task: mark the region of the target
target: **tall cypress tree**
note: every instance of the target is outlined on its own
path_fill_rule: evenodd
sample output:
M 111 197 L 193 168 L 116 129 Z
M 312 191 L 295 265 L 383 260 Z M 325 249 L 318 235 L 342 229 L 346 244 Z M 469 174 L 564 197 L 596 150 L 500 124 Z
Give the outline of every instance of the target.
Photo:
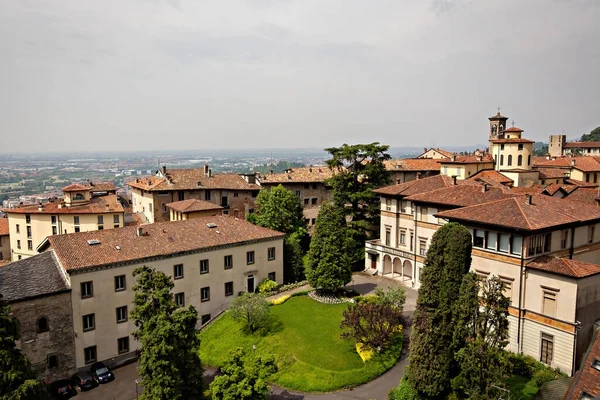
M 424 267 L 413 323 L 410 347 L 410 358 L 407 374 L 410 385 L 428 398 L 440 398 L 450 391 L 450 381 L 454 377 L 455 369 L 454 355 L 461 344 L 454 339 L 454 332 L 456 328 L 455 307 L 458 299 L 463 278 L 468 272 L 471 264 L 471 234 L 465 227 L 457 223 L 448 223 L 439 229 L 433 236 Z
M 10 314 L 10 307 L 3 299 L 0 293 L 0 399 L 15 400 L 35 400 L 45 398 L 46 394 L 42 383 L 36 379 L 36 374 L 32 369 L 29 361 L 16 346 L 15 341 L 19 339 L 18 331 L 15 320 Z

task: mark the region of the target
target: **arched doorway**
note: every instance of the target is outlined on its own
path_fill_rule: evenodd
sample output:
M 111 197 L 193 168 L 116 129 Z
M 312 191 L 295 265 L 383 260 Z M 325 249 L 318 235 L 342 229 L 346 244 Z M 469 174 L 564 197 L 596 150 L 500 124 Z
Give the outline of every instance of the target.
M 390 256 L 389 255 L 385 255 L 383 259 L 383 275 L 392 273 L 392 261 Z
M 401 275 L 402 271 L 402 262 L 400 258 L 394 258 L 393 263 L 393 273 L 392 277 L 394 277 L 397 273 L 397 275 Z
M 410 261 L 406 260 L 403 264 L 403 271 L 402 269 L 403 279 L 406 280 L 412 280 L 412 275 L 413 277 L 412 270 L 412 265 Z

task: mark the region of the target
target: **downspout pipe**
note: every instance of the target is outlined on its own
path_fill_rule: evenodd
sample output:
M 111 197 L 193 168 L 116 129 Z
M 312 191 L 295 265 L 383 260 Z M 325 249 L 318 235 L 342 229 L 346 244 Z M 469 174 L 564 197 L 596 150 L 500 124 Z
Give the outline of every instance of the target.
M 521 354 L 521 333 L 522 307 L 523 303 L 522 299 L 523 283 L 523 278 L 525 270 L 524 255 L 525 246 L 524 245 L 525 241 L 525 237 L 522 236 L 521 255 L 520 266 L 519 289 L 518 317 L 518 321 L 517 344 L 517 352 Z
M 576 353 L 577 347 L 578 331 L 581 324 L 581 322 L 579 321 L 575 321 L 575 330 L 574 335 L 573 350 L 572 367 L 571 376 L 574 376 L 577 370 L 576 365 Z
M 574 241 L 575 231 L 575 227 L 572 227 L 571 230 L 571 241 L 569 255 L 569 259 L 571 259 L 572 260 L 574 256 Z

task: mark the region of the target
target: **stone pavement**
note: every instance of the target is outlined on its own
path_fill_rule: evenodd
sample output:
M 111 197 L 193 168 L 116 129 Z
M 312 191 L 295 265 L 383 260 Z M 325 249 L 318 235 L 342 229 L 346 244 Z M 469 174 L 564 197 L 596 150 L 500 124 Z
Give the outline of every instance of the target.
M 408 347 L 408 340 L 410 336 L 410 326 L 405 331 L 406 336 L 404 349 L 400 361 L 391 369 L 383 375 L 370 382 L 352 389 L 326 394 L 307 394 L 291 392 L 279 387 L 273 387 L 270 399 L 275 400 L 341 400 L 345 399 L 354 400 L 387 400 L 387 392 L 398 384 L 403 374 L 407 363 Z M 80 393 L 77 398 L 83 400 L 131 400 L 136 399 L 136 387 L 135 380 L 139 378 L 136 371 L 137 363 L 133 363 L 114 370 L 116 379 L 109 383 L 100 386 L 90 391 Z M 364 295 L 371 293 L 378 287 L 386 288 L 400 286 L 399 282 L 378 276 L 371 276 L 367 274 L 357 273 L 353 275 L 353 281 L 346 286 L 352 288 Z M 406 288 L 405 315 L 410 323 L 416 304 L 417 293 L 414 289 Z M 217 371 L 208 368 L 205 372 L 205 382 L 206 388 Z M 307 285 L 285 293 L 286 294 L 308 289 Z M 271 297 L 275 298 L 285 294 L 280 294 Z

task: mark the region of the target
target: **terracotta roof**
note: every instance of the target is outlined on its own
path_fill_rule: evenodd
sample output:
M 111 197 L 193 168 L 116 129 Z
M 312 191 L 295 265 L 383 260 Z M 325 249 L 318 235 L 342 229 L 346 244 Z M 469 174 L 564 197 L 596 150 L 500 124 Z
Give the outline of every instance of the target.
M 532 165 L 535 166 L 539 163 L 547 161 L 546 157 L 542 156 L 533 156 L 532 154 Z
M 498 144 L 503 144 L 522 143 L 534 143 L 534 141 L 522 138 L 508 138 L 504 139 L 497 139 L 491 140 L 491 143 Z
M 0 268 L 1 268 L 11 263 L 11 261 L 9 260 L 0 260 Z
M 327 166 L 315 166 L 311 167 L 303 167 L 290 169 L 283 173 L 264 174 L 260 174 L 257 176 L 261 184 L 297 182 L 300 183 L 321 183 L 328 179 L 332 178 L 334 176 L 334 172 Z
M 64 291 L 71 289 L 70 288 L 61 270 L 61 268 L 53 252 L 47 252 L 10 263 L 0 268 L 0 292 L 3 296 L 5 300 L 10 302 L 22 300 L 33 297 L 48 295 Z
M 453 157 L 451 156 L 455 154 L 452 152 L 437 148 L 432 148 L 430 149 L 426 149 L 422 154 L 417 157 L 420 158 L 426 153 L 429 151 L 433 151 L 432 150 L 448 158 Z
M 600 328 L 595 328 L 591 340 L 589 347 L 583 358 L 580 369 L 576 374 L 573 379 L 565 397 L 565 400 L 580 400 L 584 392 L 591 396 L 600 396 L 600 369 L 593 366 L 600 362 Z
M 490 163 L 494 163 L 493 157 L 489 153 L 481 156 L 472 155 L 462 156 L 458 155 L 453 157 L 455 159 L 449 158 L 451 159 L 442 159 L 437 161 L 441 164 L 475 164 Z
M 116 195 L 109 195 L 105 196 L 92 198 L 89 203 L 78 205 L 73 205 L 69 207 L 65 206 L 63 201 L 51 202 L 44 204 L 43 210 L 39 211 L 39 205 L 28 205 L 10 209 L 4 209 L 3 211 L 9 214 L 11 213 L 24 214 L 90 214 L 113 213 L 123 213 L 124 209 Z
M 495 186 L 513 186 L 513 180 L 507 177 L 501 173 L 495 170 L 482 170 L 468 178 L 470 180 L 480 181 Z
M 557 158 L 553 160 L 546 160 L 537 164 L 536 163 L 536 168 L 549 167 L 559 167 L 574 168 L 586 172 L 595 172 L 600 171 L 600 157 L 594 156 L 577 156 L 573 157 L 563 157 Z
M 218 210 L 224 208 L 216 204 L 210 202 L 197 199 L 189 199 L 187 200 L 179 201 L 166 204 L 166 206 L 176 211 L 184 213 L 187 212 L 201 211 Z
M 445 175 L 436 175 L 433 176 L 398 184 L 385 187 L 374 190 L 373 192 L 384 195 L 402 196 L 403 197 L 428 192 L 445 187 L 453 186 L 453 178 Z M 460 180 L 456 179 L 456 185 L 479 185 L 477 182 L 465 180 Z
M 548 159 L 544 157 L 541 157 L 534 161 L 533 165 L 538 168 L 545 167 L 564 167 L 569 168 L 571 165 L 571 159 L 575 157 L 560 157 Z
M 600 141 L 593 142 L 589 141 L 591 142 L 568 142 L 564 144 L 563 148 L 600 148 Z
M 592 188 L 596 188 L 598 187 L 598 183 L 596 183 L 586 182 L 569 178 L 565 179 L 565 183 L 572 185 L 574 185 L 579 187 Z
M 549 179 L 564 178 L 568 176 L 569 172 L 570 171 L 565 169 L 559 168 L 540 168 L 536 170 L 540 171 L 539 172 L 540 179 Z
M 480 186 L 457 185 L 447 187 L 424 193 L 409 196 L 405 199 L 415 202 L 430 203 L 444 205 L 463 207 L 517 196 L 519 195 L 509 193 L 499 188 L 487 188 Z
M 574 223 L 580 223 L 596 221 L 600 221 L 600 208 L 581 203 L 539 194 L 533 194 L 531 199 L 533 204 L 528 204 L 529 195 L 520 196 L 442 212 L 435 215 L 440 218 L 446 218 L 450 220 L 463 221 L 527 231 L 532 231 Z
M 527 268 L 535 269 L 553 273 L 574 278 L 583 278 L 600 273 L 600 265 L 586 262 L 549 256 L 543 256 L 536 259 L 531 263 L 527 264 Z
M 533 185 L 535 186 L 527 187 L 522 186 L 518 187 L 513 187 L 509 190 L 513 193 L 525 195 L 523 194 L 538 194 L 544 192 L 545 188 L 539 185 Z
M 552 196 L 559 190 L 561 190 L 566 194 L 570 193 L 575 190 L 579 188 L 576 185 L 560 184 L 553 183 L 549 185 L 544 189 L 545 194 L 546 193 Z
M 440 166 L 439 159 L 425 158 L 417 158 L 415 159 L 397 159 L 387 160 L 383 162 L 385 168 L 389 171 L 404 171 L 402 170 L 411 171 L 440 171 Z
M 203 167 L 194 169 L 177 169 L 167 170 L 166 177 L 154 176 L 138 178 L 129 182 L 128 185 L 135 188 L 150 191 L 196 190 L 207 189 L 247 190 L 260 190 L 259 185 L 247 183 L 239 174 L 216 174 L 209 176 L 205 175 Z
M 520 128 L 516 127 L 512 126 L 514 127 L 510 127 L 504 130 L 504 132 L 522 132 L 524 131 Z
M 64 192 L 81 191 L 88 191 L 90 190 L 90 186 L 75 183 L 70 185 L 69 185 L 62 188 L 63 193 Z
M 151 257 L 164 257 L 185 252 L 192 252 L 227 245 L 240 245 L 246 242 L 263 239 L 281 239 L 285 234 L 254 225 L 247 221 L 227 216 L 211 216 L 186 220 L 154 223 L 141 226 L 143 232 L 142 236 L 137 235 L 137 227 L 131 226 L 106 230 L 50 236 L 45 244 L 39 246 L 43 249 L 49 246 L 54 250 L 63 267 L 68 270 L 74 270 L 118 263 L 139 261 Z M 89 245 L 87 240 L 98 240 L 99 244 Z M 211 223 L 217 224 L 214 228 L 207 227 Z
M 6 218 L 0 217 L 0 236 L 9 235 L 9 229 L 8 218 Z
M 116 191 L 117 189 L 113 182 L 90 182 L 90 191 L 94 192 L 109 191 Z
M 578 187 L 580 188 L 574 187 L 577 188 L 565 197 L 569 200 L 585 203 L 592 205 L 600 206 L 600 189 L 594 188 L 584 188 Z

